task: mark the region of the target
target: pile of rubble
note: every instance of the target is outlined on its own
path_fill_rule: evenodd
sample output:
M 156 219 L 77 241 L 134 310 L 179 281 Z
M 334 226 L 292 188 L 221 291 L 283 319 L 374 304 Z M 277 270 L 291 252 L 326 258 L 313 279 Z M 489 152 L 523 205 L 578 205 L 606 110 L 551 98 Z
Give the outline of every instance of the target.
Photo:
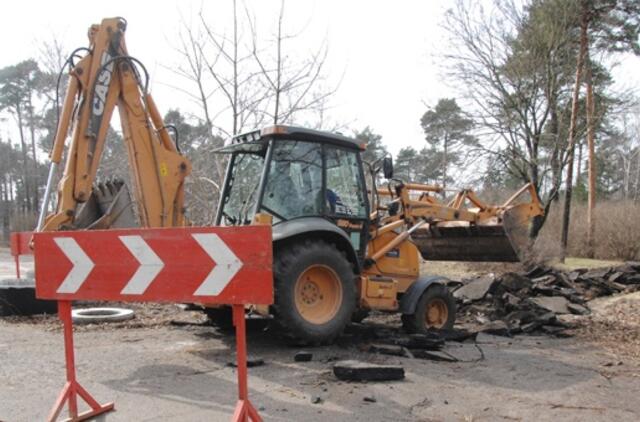
M 576 315 L 587 315 L 591 312 L 587 302 L 594 298 L 619 293 L 628 293 L 640 290 L 640 262 L 628 262 L 620 266 L 591 270 L 581 269 L 569 272 L 564 272 L 541 266 L 536 267 L 527 272 L 507 273 L 499 277 L 489 274 L 465 283 L 453 292 L 458 302 L 458 320 L 471 329 L 498 335 L 541 332 L 554 335 L 563 335 L 566 328 L 571 327 Z

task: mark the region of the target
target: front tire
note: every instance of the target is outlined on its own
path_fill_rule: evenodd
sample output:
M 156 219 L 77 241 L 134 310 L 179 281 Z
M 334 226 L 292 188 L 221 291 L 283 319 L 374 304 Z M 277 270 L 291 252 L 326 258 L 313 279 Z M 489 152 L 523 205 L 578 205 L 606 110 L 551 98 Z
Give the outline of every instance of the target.
M 319 240 L 291 244 L 277 251 L 274 263 L 274 278 L 275 286 L 274 313 L 276 321 L 286 334 L 296 339 L 313 344 L 324 344 L 332 342 L 343 330 L 350 321 L 355 308 L 356 300 L 355 278 L 351 264 L 335 246 Z
M 436 329 L 449 330 L 453 328 L 455 322 L 456 308 L 456 302 L 452 295 L 446 286 L 439 284 L 435 284 L 428 287 L 418 301 L 414 314 L 403 314 L 402 317 L 403 326 L 408 333 L 423 333 L 431 329 Z

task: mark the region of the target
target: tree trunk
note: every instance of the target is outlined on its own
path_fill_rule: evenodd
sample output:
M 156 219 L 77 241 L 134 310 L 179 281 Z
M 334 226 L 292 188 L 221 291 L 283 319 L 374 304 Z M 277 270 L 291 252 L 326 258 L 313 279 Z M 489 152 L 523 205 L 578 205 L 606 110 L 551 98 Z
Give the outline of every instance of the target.
M 238 120 L 239 116 L 238 97 L 239 84 L 238 79 L 238 30 L 237 9 L 237 5 L 235 0 L 233 2 L 233 17 L 234 33 L 233 56 L 233 103 L 232 107 L 233 117 L 233 134 L 234 136 L 238 134 Z
M 582 181 L 582 170 L 583 146 L 583 142 L 580 141 L 578 144 L 578 159 L 576 175 L 576 185 L 580 186 Z
M 23 126 L 22 110 L 19 104 L 16 108 L 16 112 L 18 120 L 18 124 L 20 140 L 21 144 L 21 149 L 23 161 L 22 173 L 25 202 L 24 207 L 26 204 L 25 211 L 31 211 L 31 207 L 32 205 L 31 200 L 30 183 L 28 179 L 29 178 L 28 161 L 28 148 L 25 141 Z
M 623 192 L 623 199 L 628 200 L 631 195 L 631 177 L 632 161 L 623 155 L 621 156 L 621 160 L 623 175 L 623 184 L 622 188 Z
M 637 155 L 636 174 L 634 188 L 634 200 L 637 201 L 640 197 L 640 150 L 639 150 L 636 155 Z
M 2 180 L 2 184 L 0 186 L 0 216 L 2 220 L 2 239 L 6 241 L 9 237 L 9 231 L 10 233 L 9 224 L 9 209 L 7 181 L 3 174 Z
M 568 233 L 569 229 L 573 182 L 575 141 L 579 96 L 580 89 L 585 57 L 587 52 L 588 38 L 587 32 L 589 23 L 587 5 L 583 3 L 580 30 L 580 47 L 577 60 L 576 73 L 576 77 L 572 101 L 572 108 L 568 139 L 567 166 L 567 170 L 565 194 L 565 200 L 562 219 L 561 242 L 561 263 L 565 260 L 568 242 Z
M 557 96 L 554 95 L 549 97 L 550 111 L 550 124 L 549 128 L 551 133 L 555 136 L 555 144 L 552 152 L 551 165 L 552 180 L 551 191 L 548 197 L 547 204 L 558 200 L 558 192 L 559 192 L 562 180 L 562 149 L 559 141 L 559 120 L 557 108 Z M 539 229 L 535 232 L 536 236 Z
M 282 66 L 281 47 L 283 39 L 282 36 L 282 25 L 284 10 L 284 0 L 282 0 L 278 23 L 277 48 L 277 59 L 275 99 L 274 124 L 278 124 L 279 111 L 280 107 L 281 86 L 282 72 L 283 71 Z
M 446 133 L 445 136 L 443 146 L 443 153 L 442 176 L 442 190 L 443 188 L 442 194 L 443 200 L 446 196 L 446 191 L 445 193 L 446 186 L 447 174 L 448 160 L 447 162 L 448 154 L 448 141 Z
M 39 194 L 38 190 L 39 186 L 38 169 L 38 165 L 36 152 L 35 133 L 35 127 L 33 111 L 33 106 L 31 100 L 30 94 L 29 93 L 28 105 L 29 121 L 29 125 L 31 140 L 31 147 L 33 159 L 33 210 L 37 212 L 39 208 Z
M 595 105 L 593 96 L 592 73 L 591 65 L 587 56 L 586 83 L 587 92 L 586 97 L 587 133 L 588 159 L 588 212 L 587 223 L 588 227 L 587 258 L 593 258 L 595 254 L 595 227 L 596 223 L 595 218 L 596 182 L 595 153 L 595 142 L 594 138 L 595 126 Z

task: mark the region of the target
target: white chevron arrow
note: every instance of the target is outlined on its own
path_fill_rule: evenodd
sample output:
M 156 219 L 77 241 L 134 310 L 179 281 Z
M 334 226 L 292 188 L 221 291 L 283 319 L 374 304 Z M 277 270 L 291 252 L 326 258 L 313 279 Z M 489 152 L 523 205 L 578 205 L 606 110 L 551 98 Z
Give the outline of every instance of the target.
M 55 242 L 68 259 L 72 262 L 73 266 L 57 290 L 57 293 L 75 293 L 80 288 L 95 265 L 73 238 L 65 237 L 54 238 Z
M 143 294 L 164 266 L 163 262 L 149 246 L 140 235 L 131 235 L 127 236 L 120 236 L 118 237 L 136 259 L 140 265 L 134 274 L 122 290 L 121 294 L 139 295 Z
M 210 257 L 215 261 L 216 265 L 207 276 L 195 292 L 193 296 L 215 296 L 220 294 L 233 278 L 243 265 L 243 264 L 226 244 L 220 239 L 218 235 L 209 233 L 201 233 L 197 234 L 191 234 L 194 238 Z

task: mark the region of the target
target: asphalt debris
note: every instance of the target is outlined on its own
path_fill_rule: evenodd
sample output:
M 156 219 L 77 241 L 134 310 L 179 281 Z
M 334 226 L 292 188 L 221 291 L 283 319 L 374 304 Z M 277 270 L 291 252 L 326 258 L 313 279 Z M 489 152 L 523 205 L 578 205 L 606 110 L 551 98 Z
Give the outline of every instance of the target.
M 252 356 L 248 356 L 247 359 L 247 367 L 250 368 L 254 367 L 263 366 L 265 363 L 264 359 L 259 357 Z M 231 367 L 237 367 L 237 363 L 236 360 L 234 360 L 227 363 L 227 365 Z
M 640 262 L 627 262 L 621 266 L 593 269 L 579 269 L 567 272 L 561 271 L 542 265 L 531 268 L 527 271 L 506 273 L 498 277 L 484 276 L 467 281 L 453 293 L 458 302 L 458 320 L 471 332 L 481 332 L 503 336 L 511 336 L 519 334 L 544 334 L 563 337 L 568 335 L 566 330 L 575 326 L 578 319 L 591 313 L 588 302 L 596 298 L 621 293 L 640 291 Z
M 298 351 L 294 356 L 294 361 L 297 362 L 308 362 L 312 360 L 313 356 L 314 355 L 310 352 L 304 351 Z
M 333 374 L 339 379 L 345 381 L 385 381 L 402 380 L 405 376 L 405 372 L 403 367 L 398 365 L 387 365 L 377 364 L 353 360 L 337 361 L 333 367 Z

